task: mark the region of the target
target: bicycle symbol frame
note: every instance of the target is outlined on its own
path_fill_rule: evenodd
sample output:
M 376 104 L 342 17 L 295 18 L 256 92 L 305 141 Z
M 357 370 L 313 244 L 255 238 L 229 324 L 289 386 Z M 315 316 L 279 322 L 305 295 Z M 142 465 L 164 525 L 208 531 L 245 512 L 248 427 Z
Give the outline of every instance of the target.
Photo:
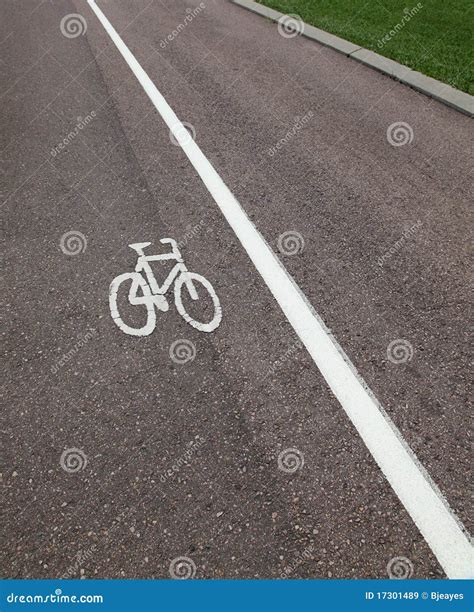
M 134 243 L 129 245 L 137 253 L 138 257 L 134 272 L 121 274 L 112 280 L 109 290 L 109 304 L 112 317 L 117 326 L 126 334 L 134 336 L 146 336 L 152 333 L 156 326 L 156 311 L 168 312 L 169 304 L 165 295 L 174 282 L 174 299 L 177 310 L 187 323 L 202 332 L 213 332 L 219 325 L 222 318 L 222 311 L 219 299 L 209 281 L 201 275 L 188 271 L 176 241 L 171 238 L 162 238 L 159 243 L 171 245 L 171 252 L 158 255 L 145 255 L 144 249 L 152 244 L 151 242 Z M 192 300 L 199 300 L 195 284 L 201 284 L 212 299 L 214 310 L 214 315 L 210 322 L 206 323 L 195 320 L 186 312 L 182 298 L 182 290 L 185 285 Z M 125 281 L 132 281 L 128 297 L 129 303 L 135 306 L 144 305 L 147 311 L 147 320 L 145 326 L 137 328 L 127 325 L 123 320 L 118 309 L 118 290 Z M 157 282 L 149 262 L 175 259 L 176 263 L 161 286 Z

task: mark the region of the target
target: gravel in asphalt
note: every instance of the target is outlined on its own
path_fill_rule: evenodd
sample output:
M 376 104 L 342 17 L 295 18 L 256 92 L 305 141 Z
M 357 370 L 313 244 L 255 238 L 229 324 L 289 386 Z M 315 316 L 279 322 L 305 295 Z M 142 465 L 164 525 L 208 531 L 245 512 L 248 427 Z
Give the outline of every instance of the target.
M 194 561 L 197 577 L 297 577 L 385 578 L 391 558 L 406 557 L 416 578 L 443 577 L 443 571 L 284 316 L 190 164 L 88 6 L 72 0 L 53 2 L 5 3 L 1 28 L 2 51 L 1 190 L 5 252 L 3 437 L 5 481 L 3 571 L 7 577 L 168 577 L 171 560 L 185 555 Z M 274 25 L 230 3 L 197 1 L 139 2 L 98 3 L 182 121 L 191 124 L 198 144 L 276 253 L 283 233 L 292 232 L 301 248 L 294 254 L 280 252 L 281 261 L 319 313 L 467 529 L 473 527 L 469 501 L 470 446 L 467 367 L 469 353 L 467 269 L 470 119 L 329 49 L 302 38 L 283 38 Z M 205 335 L 184 322 L 171 299 L 169 312 L 158 313 L 156 331 L 143 339 L 123 334 L 109 315 L 108 290 L 113 277 L 133 270 L 137 259 L 129 243 L 151 241 L 154 254 L 165 236 L 178 240 L 187 268 L 210 280 L 221 302 L 224 317 L 216 331 Z M 67 38 L 60 29 L 62 18 L 80 12 L 88 28 L 83 35 Z M 280 453 L 296 448 L 301 466 L 292 473 L 281 470 Z M 184 339 L 194 358 L 180 364 L 169 347 Z M 400 339 L 408 349 L 406 360 L 388 359 L 387 348 Z M 62 457 L 68 448 L 78 463 L 77 472 Z M 144 324 L 120 296 L 122 312 Z M 66 232 L 76 232 L 76 242 L 67 242 Z

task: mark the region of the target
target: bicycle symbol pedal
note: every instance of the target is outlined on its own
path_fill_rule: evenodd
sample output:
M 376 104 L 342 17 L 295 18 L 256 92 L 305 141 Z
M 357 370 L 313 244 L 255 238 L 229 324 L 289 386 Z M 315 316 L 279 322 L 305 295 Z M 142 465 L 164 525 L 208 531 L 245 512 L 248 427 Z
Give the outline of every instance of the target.
M 156 324 L 156 314 L 157 310 L 164 312 L 169 310 L 169 302 L 165 295 L 174 283 L 174 299 L 177 310 L 187 323 L 202 332 L 213 332 L 219 325 L 222 318 L 222 311 L 219 299 L 209 281 L 197 273 L 189 272 L 184 262 L 176 241 L 170 238 L 164 238 L 159 242 L 171 245 L 171 252 L 160 255 L 145 255 L 144 251 L 152 242 L 135 243 L 128 245 L 137 252 L 138 257 L 134 272 L 121 274 L 112 280 L 109 290 L 109 305 L 113 320 L 124 333 L 135 336 L 147 336 L 154 331 Z M 129 303 L 134 306 L 145 305 L 147 313 L 147 321 L 143 327 L 131 327 L 123 321 L 118 309 L 118 292 L 121 285 L 127 281 L 131 281 L 128 297 Z M 190 297 L 194 302 L 200 298 L 196 289 L 200 284 L 211 298 L 214 311 L 212 319 L 208 322 L 197 321 L 188 314 L 183 304 L 182 288 L 186 287 Z M 161 287 L 156 280 L 149 262 L 175 259 L 176 263 Z

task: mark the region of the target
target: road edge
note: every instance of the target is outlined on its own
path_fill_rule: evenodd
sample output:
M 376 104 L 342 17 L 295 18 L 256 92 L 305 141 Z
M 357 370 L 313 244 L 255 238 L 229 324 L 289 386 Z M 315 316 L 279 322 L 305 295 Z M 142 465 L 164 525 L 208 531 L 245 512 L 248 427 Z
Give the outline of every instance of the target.
M 433 78 L 425 75 L 399 63 L 353 43 L 308 24 L 304 23 L 302 35 L 323 45 L 331 48 L 401 82 L 422 93 L 470 117 L 474 117 L 474 97 Z M 277 22 L 284 14 L 252 0 L 231 0 L 229 1 L 255 13 Z

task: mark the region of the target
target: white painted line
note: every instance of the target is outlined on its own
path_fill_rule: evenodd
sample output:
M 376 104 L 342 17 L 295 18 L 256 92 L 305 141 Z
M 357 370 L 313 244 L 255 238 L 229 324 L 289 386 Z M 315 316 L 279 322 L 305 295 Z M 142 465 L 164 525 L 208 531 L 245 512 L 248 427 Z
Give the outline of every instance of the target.
M 248 217 L 234 196 L 183 126 L 176 115 L 105 16 L 93 0 L 87 1 L 169 128 L 173 133 L 278 303 L 308 351 L 398 497 L 412 518 L 449 578 L 473 578 L 473 562 L 472 547 L 460 523 L 437 488 L 374 397 L 305 297 Z

